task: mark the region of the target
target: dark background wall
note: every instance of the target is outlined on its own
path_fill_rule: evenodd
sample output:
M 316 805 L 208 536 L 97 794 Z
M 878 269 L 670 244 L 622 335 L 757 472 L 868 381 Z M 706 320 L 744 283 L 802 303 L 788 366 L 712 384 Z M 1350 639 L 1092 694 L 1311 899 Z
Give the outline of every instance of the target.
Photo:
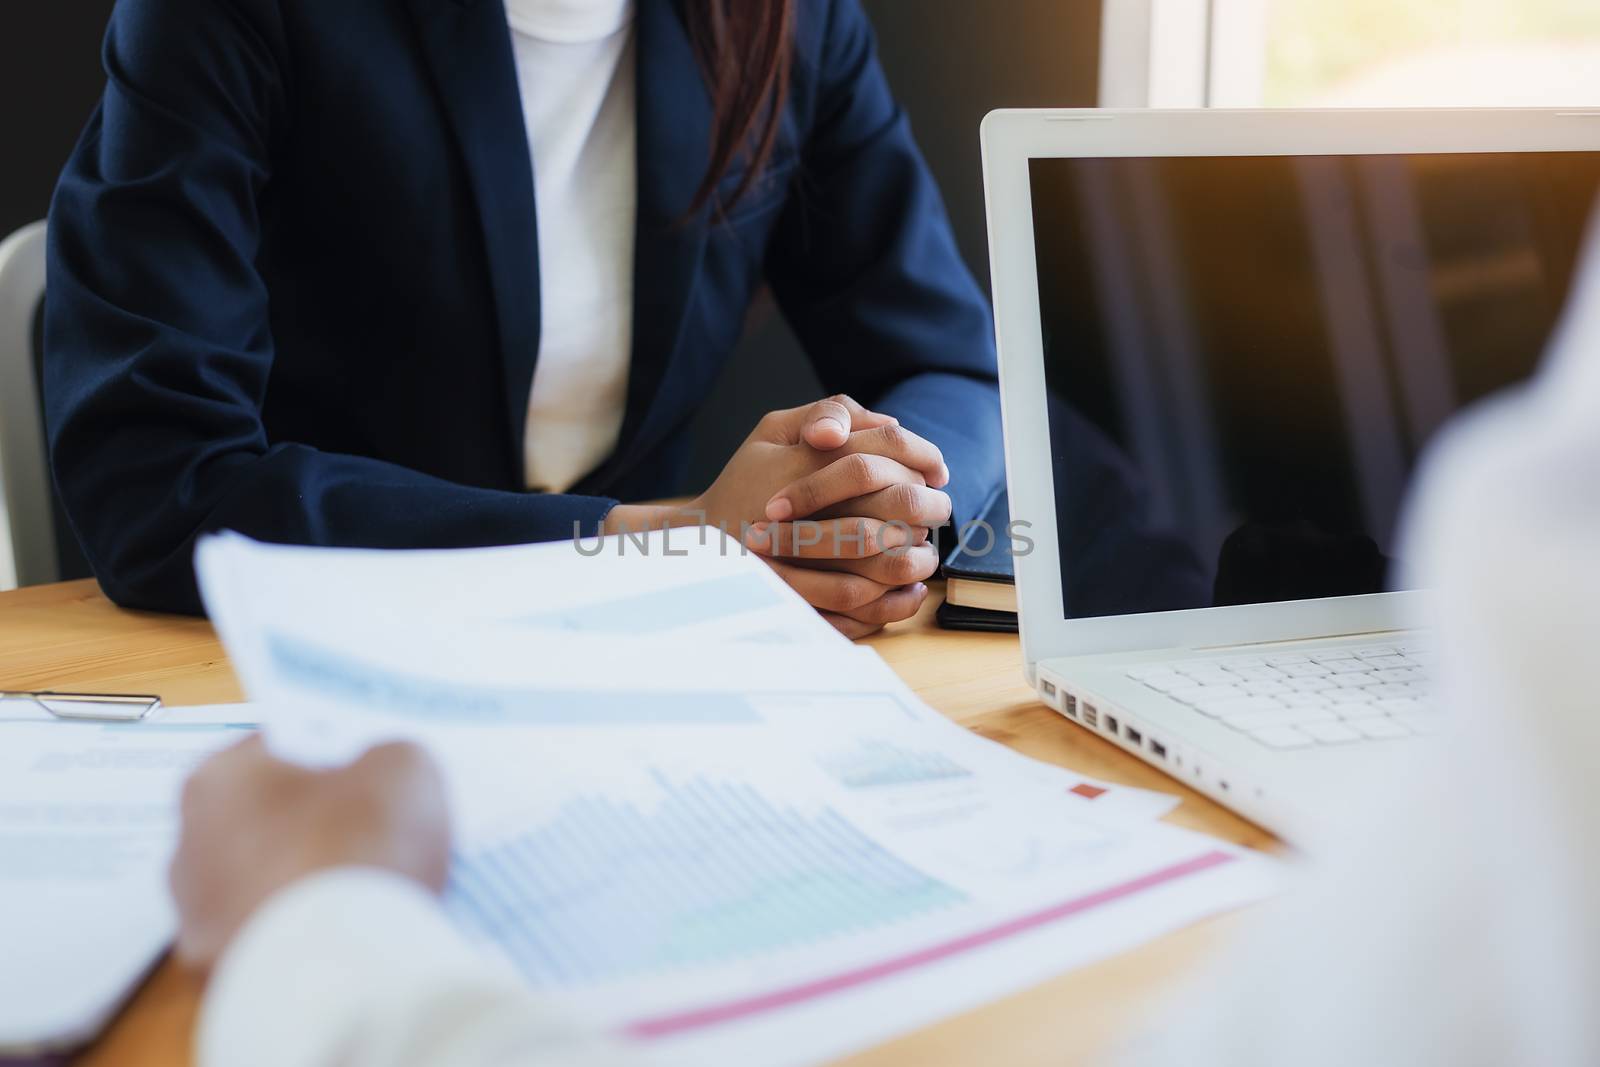
M 103 83 L 98 46 L 113 4 L 112 0 L 48 0 L 40 3 L 10 2 L 0 7 L 0 144 L 6 146 L 0 152 L 0 235 L 7 234 L 45 215 L 55 179 L 96 101 Z
M 996 107 L 1089 106 L 1095 103 L 1101 0 L 865 0 L 879 32 L 884 63 L 947 197 L 961 246 L 981 282 L 988 279 L 978 129 L 983 114 Z M 99 43 L 113 0 L 15 0 L 0 7 L 0 139 L 0 235 L 45 215 L 53 183 L 100 91 Z M 688 491 L 707 484 L 763 411 L 817 399 L 821 389 L 789 333 L 777 316 L 756 314 L 742 352 L 706 404 L 696 426 L 696 457 Z

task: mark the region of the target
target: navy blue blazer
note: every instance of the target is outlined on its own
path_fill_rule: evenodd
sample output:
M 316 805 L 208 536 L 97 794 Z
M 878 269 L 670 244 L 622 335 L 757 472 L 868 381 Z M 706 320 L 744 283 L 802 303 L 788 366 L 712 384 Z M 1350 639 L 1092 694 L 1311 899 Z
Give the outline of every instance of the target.
M 539 271 L 537 249 L 534 181 L 502 0 L 120 0 L 104 45 L 108 87 L 62 177 L 51 209 L 44 384 L 52 463 L 68 517 L 107 595 L 126 606 L 198 611 L 191 550 L 198 534 L 229 528 L 272 542 L 371 547 L 465 547 L 553 540 L 593 532 L 614 503 L 677 493 L 689 420 L 735 347 L 752 295 L 768 284 L 829 390 L 850 393 L 940 445 L 952 470 L 957 517 L 974 516 L 1002 470 L 991 312 L 957 250 L 939 194 L 883 75 L 860 0 L 800 0 L 793 93 L 775 166 L 726 222 L 683 218 L 707 166 L 711 107 L 677 0 L 639 0 L 637 22 L 639 195 L 635 343 L 624 427 L 616 452 L 567 496 L 523 492 L 522 433 L 540 336 Z

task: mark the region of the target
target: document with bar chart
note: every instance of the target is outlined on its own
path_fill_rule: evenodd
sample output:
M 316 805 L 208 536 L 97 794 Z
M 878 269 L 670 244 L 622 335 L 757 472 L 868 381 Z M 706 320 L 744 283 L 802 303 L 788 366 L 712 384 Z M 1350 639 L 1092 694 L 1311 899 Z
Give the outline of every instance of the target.
M 380 597 L 381 610 L 274 600 L 253 577 L 207 585 L 231 658 L 251 697 L 277 709 L 265 726 L 268 745 L 293 759 L 339 762 L 375 742 L 402 737 L 428 746 L 442 766 L 456 830 L 456 856 L 444 905 L 459 928 L 569 1013 L 631 1039 L 644 1063 L 817 1065 L 1003 996 L 1272 892 L 1278 877 L 1270 861 L 1158 822 L 1173 798 L 1094 781 L 1029 759 L 957 726 L 921 702 L 872 651 L 842 642 L 720 641 L 664 636 L 662 626 L 799 633 L 811 622 L 767 601 L 768 579 L 735 561 L 700 567 L 669 596 L 659 576 L 629 596 L 614 578 L 595 578 L 598 593 L 585 602 L 567 575 L 562 595 L 473 623 L 425 598 Z M 274 574 L 306 595 L 340 586 L 330 555 L 275 556 Z M 255 547 L 222 545 L 210 557 L 224 571 L 234 549 L 254 558 Z
M 281 754 L 310 757 L 321 750 L 343 759 L 380 740 L 410 739 L 459 752 L 458 765 L 473 767 L 472 786 L 461 799 L 467 805 L 484 799 L 482 764 L 499 758 L 507 731 L 661 731 L 668 740 L 717 746 L 726 736 L 747 734 L 802 748 L 819 736 L 844 743 L 827 757 L 834 778 L 880 785 L 909 776 L 918 781 L 970 777 L 976 769 L 1089 799 L 1102 816 L 1147 819 L 1167 814 L 1177 801 L 1169 795 L 1096 781 L 1022 757 L 1001 745 L 981 742 L 920 701 L 872 651 L 847 644 L 822 656 L 796 657 L 790 648 L 754 645 L 708 659 L 705 649 L 568 635 L 541 639 L 539 660 L 530 662 L 527 636 L 503 629 L 416 634 L 373 625 L 355 637 L 269 627 L 257 643 L 258 658 L 236 657 L 234 663 L 258 697 L 271 700 L 278 710 L 268 737 Z M 888 750 L 865 732 L 877 728 L 908 733 L 910 749 Z M 967 765 L 955 766 L 939 746 L 962 745 Z
M 1269 892 L 1276 876 L 1264 861 L 1158 822 L 1100 819 L 1074 795 L 1021 779 L 999 778 L 981 754 L 907 730 L 868 729 L 851 736 L 680 746 L 649 730 L 618 749 L 564 732 L 533 768 L 542 801 L 470 829 L 461 843 L 445 905 L 462 930 L 507 958 L 531 985 L 566 1002 L 573 1012 L 629 1036 L 660 1063 L 818 1063 L 1029 985 Z

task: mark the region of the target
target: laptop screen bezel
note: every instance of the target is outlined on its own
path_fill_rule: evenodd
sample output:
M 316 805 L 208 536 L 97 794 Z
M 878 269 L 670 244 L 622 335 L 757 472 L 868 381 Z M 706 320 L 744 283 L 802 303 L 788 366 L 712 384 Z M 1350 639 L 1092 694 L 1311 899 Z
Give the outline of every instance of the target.
M 1388 631 L 1415 619 L 1420 591 L 1074 620 L 1065 617 L 1049 429 L 1030 165 L 1036 159 L 1537 153 L 1600 151 L 1600 111 L 1560 109 L 1336 111 L 1137 111 L 1076 109 L 1048 111 L 995 111 L 984 120 L 982 139 L 991 264 L 1012 519 L 1026 523 L 1033 550 L 1015 560 L 1022 640 L 1030 679 L 1041 659 L 1162 648 L 1201 648 Z

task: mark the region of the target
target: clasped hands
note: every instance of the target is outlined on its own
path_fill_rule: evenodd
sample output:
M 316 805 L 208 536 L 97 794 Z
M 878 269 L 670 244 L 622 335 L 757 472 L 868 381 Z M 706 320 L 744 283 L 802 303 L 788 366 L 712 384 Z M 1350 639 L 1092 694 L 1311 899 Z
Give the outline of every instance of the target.
M 939 560 L 930 532 L 951 519 L 951 498 L 942 491 L 951 478 L 940 451 L 890 417 L 869 411 L 848 397 L 837 396 L 809 406 L 767 414 L 735 454 L 711 488 L 684 508 L 619 505 L 606 520 L 606 533 L 633 532 L 667 526 L 710 525 L 740 538 L 844 635 L 857 639 L 918 613 L 929 591 L 922 583 L 937 571 Z

